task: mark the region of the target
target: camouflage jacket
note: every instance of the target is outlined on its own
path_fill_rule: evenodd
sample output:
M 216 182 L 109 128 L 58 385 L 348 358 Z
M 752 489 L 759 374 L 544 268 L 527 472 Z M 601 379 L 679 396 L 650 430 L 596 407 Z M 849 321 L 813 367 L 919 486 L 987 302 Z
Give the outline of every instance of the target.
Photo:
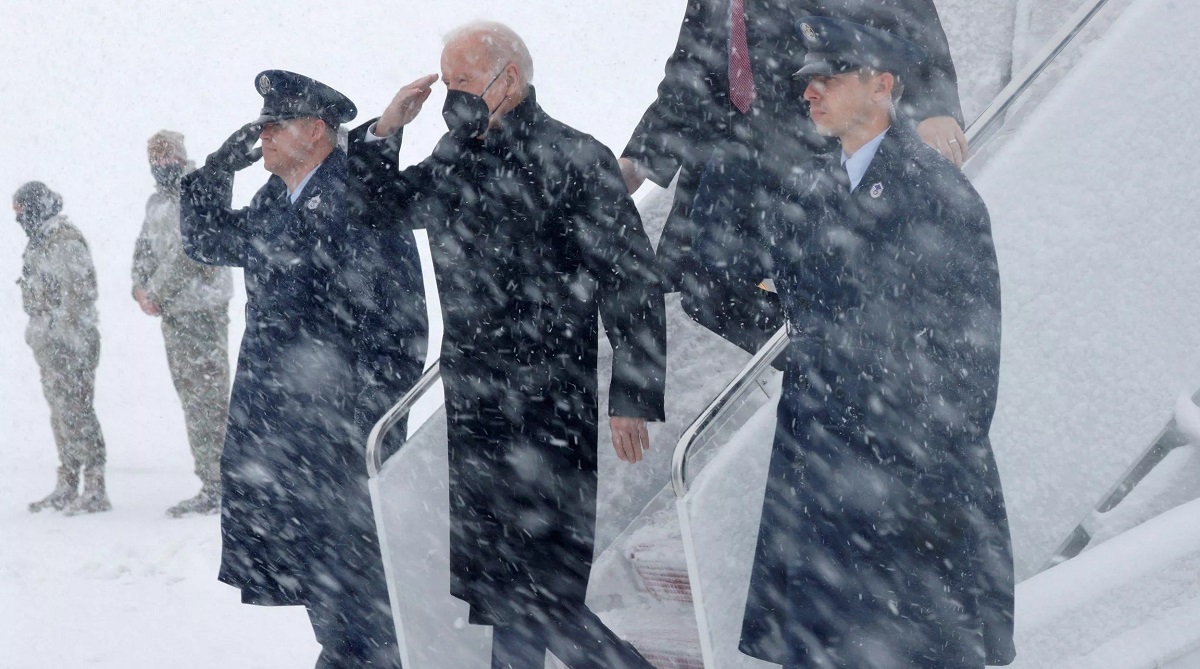
M 26 332 L 26 342 L 35 347 L 80 340 L 95 332 L 98 318 L 96 309 L 97 287 L 94 265 L 87 244 L 80 231 L 63 216 L 59 215 L 46 220 L 31 234 L 23 256 L 22 276 L 18 281 L 22 291 L 23 309 L 30 317 Z
M 132 268 L 133 289 L 144 288 L 152 301 L 166 313 L 178 313 L 217 308 L 226 305 L 232 297 L 232 277 L 230 268 L 205 265 L 191 260 L 184 254 L 180 229 L 180 207 L 178 193 L 165 193 L 160 190 L 151 195 L 147 203 L 145 219 L 135 246 Z

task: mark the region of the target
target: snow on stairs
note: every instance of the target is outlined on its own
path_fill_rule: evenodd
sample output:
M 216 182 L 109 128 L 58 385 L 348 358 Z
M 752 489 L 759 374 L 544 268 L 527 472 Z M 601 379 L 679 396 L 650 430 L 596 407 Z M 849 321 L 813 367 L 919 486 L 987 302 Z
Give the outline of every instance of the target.
M 682 538 L 673 514 L 661 514 L 654 518 L 662 524 L 649 524 L 634 532 L 626 542 L 625 556 L 633 566 L 638 588 L 653 597 L 661 606 L 656 607 L 653 617 L 638 616 L 627 625 L 613 623 L 636 648 L 658 669 L 703 669 L 698 633 Z
M 621 560 L 625 563 L 621 573 L 627 577 L 620 607 L 598 612 L 603 621 L 621 637 L 634 645 L 656 669 L 703 669 L 699 636 L 682 540 L 677 517 L 672 509 L 653 514 L 645 523 L 622 540 Z M 555 660 L 551 660 L 550 667 L 563 667 Z

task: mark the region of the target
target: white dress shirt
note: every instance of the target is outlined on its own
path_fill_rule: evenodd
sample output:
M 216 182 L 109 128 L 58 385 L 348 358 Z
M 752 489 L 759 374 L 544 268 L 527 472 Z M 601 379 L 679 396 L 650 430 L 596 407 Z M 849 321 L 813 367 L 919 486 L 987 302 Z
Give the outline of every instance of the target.
M 319 164 L 305 176 L 297 186 L 295 190 L 289 192 L 289 199 L 292 204 L 296 203 L 300 197 L 305 187 L 320 166 Z
M 856 189 L 871 164 L 886 133 L 886 129 L 864 145 L 852 155 L 847 155 L 843 148 L 841 156 L 841 162 L 849 177 L 851 191 Z

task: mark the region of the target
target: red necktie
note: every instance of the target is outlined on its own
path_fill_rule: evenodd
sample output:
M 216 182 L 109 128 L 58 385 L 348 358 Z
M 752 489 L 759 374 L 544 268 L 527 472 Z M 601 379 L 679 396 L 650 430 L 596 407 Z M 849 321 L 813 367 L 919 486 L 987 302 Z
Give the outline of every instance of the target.
M 755 89 L 748 50 L 744 6 L 744 0 L 732 0 L 730 43 L 729 66 L 730 98 L 735 107 L 744 113 L 748 111 L 755 97 Z

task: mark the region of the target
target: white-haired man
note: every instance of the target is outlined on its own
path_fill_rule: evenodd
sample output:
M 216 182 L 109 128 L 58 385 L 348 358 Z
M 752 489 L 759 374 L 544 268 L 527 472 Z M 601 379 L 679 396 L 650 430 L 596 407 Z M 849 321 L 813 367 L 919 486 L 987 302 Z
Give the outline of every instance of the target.
M 621 459 L 637 463 L 648 444 L 646 421 L 664 418 L 665 309 L 650 245 L 611 152 L 593 138 L 550 118 L 535 101 L 532 59 L 519 35 L 496 23 L 474 23 L 450 33 L 440 61 L 448 92 L 443 114 L 450 130 L 426 161 L 398 172 L 399 130 L 416 116 L 437 77 L 431 74 L 401 89 L 378 121 L 351 133 L 351 190 L 364 200 L 368 220 L 401 229 L 428 229 L 446 327 L 441 355 L 449 429 L 452 594 L 471 604 L 471 623 L 493 625 L 493 668 L 542 668 L 547 648 L 571 667 L 651 667 L 632 646 L 618 639 L 584 604 L 593 551 L 597 477 L 597 378 L 598 312 L 615 351 L 609 404 L 614 445 Z

